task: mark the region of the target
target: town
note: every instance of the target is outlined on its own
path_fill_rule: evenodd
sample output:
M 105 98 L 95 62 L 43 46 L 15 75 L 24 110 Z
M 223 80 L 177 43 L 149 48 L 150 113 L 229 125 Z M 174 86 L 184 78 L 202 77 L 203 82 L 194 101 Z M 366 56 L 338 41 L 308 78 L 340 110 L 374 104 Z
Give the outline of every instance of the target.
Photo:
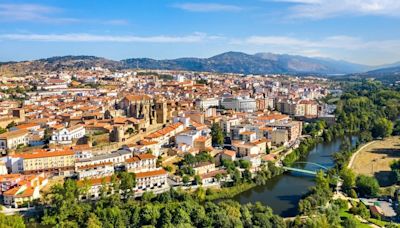
M 1 119 L 0 150 L 3 155 L 0 165 L 0 179 L 3 204 L 9 207 L 18 208 L 34 204 L 52 184 L 61 182 L 66 178 L 72 178 L 82 182 L 87 181 L 91 185 L 89 193 L 80 199 L 97 199 L 100 194 L 100 185 L 111 182 L 110 177 L 117 172 L 126 171 L 135 174 L 134 196 L 138 197 L 147 191 L 161 193 L 178 186 L 219 186 L 223 182 L 232 181 L 232 176 L 222 164 L 226 160 L 240 164 L 254 174 L 267 162 L 277 161 L 290 148 L 296 148 L 302 139 L 302 131 L 305 120 L 313 122 L 318 119 L 334 122 L 334 108 L 320 101 L 329 93 L 337 93 L 325 79 L 313 78 L 299 78 L 275 75 L 268 76 L 201 73 L 170 71 L 128 71 L 112 72 L 97 66 L 87 70 L 50 72 L 34 72 L 31 77 L 7 78 L 1 82 Z

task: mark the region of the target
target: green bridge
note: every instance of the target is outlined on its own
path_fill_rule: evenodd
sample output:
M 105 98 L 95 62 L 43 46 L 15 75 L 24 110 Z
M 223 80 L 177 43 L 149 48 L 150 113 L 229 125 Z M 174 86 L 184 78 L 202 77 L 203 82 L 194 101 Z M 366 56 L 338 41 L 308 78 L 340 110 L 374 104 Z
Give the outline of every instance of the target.
M 285 170 L 290 171 L 302 173 L 313 175 L 316 175 L 317 173 L 317 171 L 313 171 L 304 169 L 291 167 L 283 166 L 282 168 Z M 328 168 L 319 164 L 310 162 L 296 162 L 293 164 L 310 164 L 318 167 L 322 169 L 323 170 L 328 170 Z

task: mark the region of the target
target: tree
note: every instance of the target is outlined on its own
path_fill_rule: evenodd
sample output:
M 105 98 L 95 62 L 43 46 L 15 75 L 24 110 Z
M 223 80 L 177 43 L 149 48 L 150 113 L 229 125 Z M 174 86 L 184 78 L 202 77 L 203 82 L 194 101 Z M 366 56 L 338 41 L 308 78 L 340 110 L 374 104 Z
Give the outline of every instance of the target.
M 2 134 L 6 132 L 7 132 L 7 130 L 1 127 L 0 128 L 0 134 Z
M 224 141 L 224 135 L 222 130 L 220 126 L 216 123 L 214 123 L 211 128 L 211 132 L 212 140 L 213 145 L 217 145 L 219 146 L 223 145 Z
M 194 181 L 196 185 L 201 185 L 202 183 L 201 177 L 199 175 L 195 175 L 194 177 Z
M 359 202 L 358 204 L 350 209 L 350 213 L 351 212 L 354 214 L 360 215 L 362 218 L 366 219 L 370 218 L 370 212 L 368 208 L 363 204 L 365 203 Z
M 145 202 L 150 202 L 157 196 L 151 191 L 148 191 L 144 192 L 142 196 L 142 200 Z
M 201 202 L 205 200 L 206 194 L 206 192 L 204 188 L 200 187 L 198 187 L 195 192 L 195 195 L 197 199 Z
M 120 183 L 120 188 L 122 191 L 123 196 L 125 199 L 129 197 L 133 192 L 133 190 L 136 184 L 135 178 L 133 173 L 124 172 L 120 172 L 122 173 L 119 173 L 119 176 L 121 184 Z
M 355 187 L 356 181 L 356 176 L 354 172 L 352 170 L 345 167 L 340 172 L 340 177 L 342 178 L 343 182 L 343 187 L 342 185 L 343 190 L 349 193 L 349 191 Z
M 185 174 L 182 178 L 182 182 L 185 184 L 183 185 L 187 185 L 188 184 L 190 180 L 188 176 L 186 175 Z
M 357 221 L 352 217 L 348 217 L 344 218 L 342 225 L 343 227 L 350 228 L 357 228 Z
M 374 197 L 378 195 L 379 191 L 379 186 L 380 188 L 378 181 L 373 177 L 363 175 L 359 175 L 357 178 L 356 183 L 357 190 L 360 195 L 366 197 L 364 196 L 369 196 Z
M 130 129 L 129 127 L 126 131 L 127 134 L 131 135 L 137 132 L 136 131 L 135 129 L 130 127 Z
M 240 161 L 239 159 L 240 167 L 240 168 L 247 169 L 249 169 L 251 167 L 251 163 L 250 161 L 241 159 Z
M 221 176 L 223 175 L 219 173 L 215 175 L 215 179 L 219 182 L 220 182 L 223 176 Z
M 374 140 L 373 139 L 372 135 L 370 131 L 364 131 L 360 133 L 360 140 L 363 144 L 364 143 Z
M 15 215 L 7 216 L 2 213 L 0 213 L 0 227 L 9 228 L 25 228 L 25 226 L 24 221 L 22 217 L 18 215 Z
M 374 123 L 372 130 L 372 136 L 375 138 L 381 137 L 382 138 L 387 137 L 391 135 L 393 131 L 393 123 L 389 120 L 385 118 L 378 118 Z
M 233 182 L 235 184 L 241 183 L 242 179 L 242 177 L 241 172 L 237 169 L 235 169 L 232 176 Z
M 90 228 L 101 228 L 103 227 L 101 222 L 97 216 L 93 213 L 91 213 L 87 222 L 87 227 Z
M 394 125 L 393 134 L 396 135 L 400 135 L 400 120 L 396 120 L 395 124 Z
M 16 126 L 16 123 L 13 121 L 7 125 L 6 128 L 7 129 L 9 129 Z

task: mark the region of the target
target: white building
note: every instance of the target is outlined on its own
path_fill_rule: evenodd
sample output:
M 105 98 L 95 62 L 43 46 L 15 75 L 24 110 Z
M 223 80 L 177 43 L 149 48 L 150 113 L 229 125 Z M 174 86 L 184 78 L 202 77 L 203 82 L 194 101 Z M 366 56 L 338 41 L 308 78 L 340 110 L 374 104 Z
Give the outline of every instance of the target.
M 77 174 L 78 179 L 91 178 L 98 178 L 108 176 L 110 176 L 114 174 L 114 168 L 113 163 L 109 162 L 107 163 L 103 163 L 90 165 L 77 167 L 77 169 L 75 171 Z
M 84 137 L 86 132 L 85 133 L 85 128 L 81 125 L 76 125 L 68 128 L 64 128 L 60 130 L 54 132 L 51 138 L 51 139 L 50 143 L 59 144 L 71 144 L 73 139 L 78 139 Z
M 221 106 L 225 108 L 226 109 L 230 109 L 241 112 L 253 112 L 257 110 L 256 100 L 252 98 L 240 97 L 236 97 L 238 98 L 223 98 L 221 101 Z
M 1 134 L 0 135 L 0 151 L 4 151 L 8 149 L 15 149 L 20 145 L 27 145 L 29 140 L 28 135 L 28 131 L 24 129 L 20 130 L 19 130 L 8 132 Z
M 127 171 L 132 172 L 144 172 L 151 171 L 156 169 L 157 157 L 151 154 L 140 154 L 126 160 L 126 162 L 125 167 Z
M 202 110 L 206 110 L 211 107 L 218 107 L 219 105 L 219 99 L 215 98 L 205 98 L 203 99 L 197 99 L 195 103 L 196 107 Z
M 136 189 L 139 190 L 150 190 L 156 188 L 161 188 L 167 186 L 168 186 L 167 179 L 168 174 L 165 170 L 161 168 L 161 169 L 151 171 L 135 173 L 136 177 Z
M 79 169 L 81 167 L 93 165 L 95 165 L 107 163 L 112 163 L 114 167 L 117 166 L 123 166 L 126 160 L 133 157 L 133 155 L 131 151 L 127 150 L 120 150 L 107 154 L 103 154 L 91 157 L 91 158 L 80 159 L 75 162 L 75 170 Z
M 195 139 L 201 136 L 201 131 L 191 130 L 192 131 L 188 131 L 178 134 L 176 137 L 176 143 L 177 145 L 181 144 L 185 144 L 189 146 L 193 147 L 193 146 Z

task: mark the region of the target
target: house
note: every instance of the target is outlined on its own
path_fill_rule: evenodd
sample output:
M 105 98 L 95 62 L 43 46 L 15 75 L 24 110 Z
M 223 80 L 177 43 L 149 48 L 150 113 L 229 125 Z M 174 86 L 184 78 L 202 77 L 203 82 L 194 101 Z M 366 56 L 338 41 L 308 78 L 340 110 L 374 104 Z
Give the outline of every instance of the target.
M 95 200 L 101 197 L 102 192 L 104 192 L 104 194 L 109 195 L 114 193 L 114 189 L 111 186 L 112 180 L 111 176 L 108 176 L 104 177 L 79 180 L 76 184 L 80 187 L 82 187 L 86 185 L 88 186 L 88 190 L 85 196 L 83 194 L 79 196 L 79 200 Z M 103 187 L 107 187 L 104 190 Z
M 136 177 L 136 189 L 139 190 L 144 190 L 144 191 L 148 190 L 152 190 L 156 188 L 168 187 L 167 178 L 168 174 L 164 169 L 160 168 L 160 169 L 150 171 L 142 172 L 135 173 Z
M 241 159 L 246 160 L 250 162 L 251 164 L 251 171 L 257 171 L 258 169 L 261 165 L 261 157 L 256 155 L 249 155 L 251 156 L 246 156 Z
M 40 191 L 43 187 L 47 185 L 48 181 L 45 177 L 43 173 L 39 175 L 30 175 L 24 176 L 24 179 L 19 182 L 16 186 L 10 189 L 3 193 L 3 198 L 4 204 L 12 206 L 16 208 L 25 204 L 30 203 L 37 199 L 41 198 Z
M 193 167 L 194 170 L 196 175 L 201 175 L 215 170 L 215 164 L 211 162 L 199 162 L 201 163 L 194 164 Z
M 85 128 L 82 126 L 84 125 L 77 125 L 67 128 L 63 128 L 54 132 L 51 137 L 50 143 L 57 144 L 71 144 L 73 139 L 77 139 L 81 138 L 85 136 Z
M 9 131 L 13 131 L 25 129 L 29 131 L 29 132 L 33 132 L 37 131 L 41 128 L 39 124 L 35 123 L 24 123 L 26 124 L 21 124 L 13 127 L 9 129 L 11 130 Z
M 244 156 L 255 155 L 260 154 L 260 147 L 251 143 L 246 143 L 242 141 L 233 141 L 232 144 L 233 148 L 236 150 L 239 155 L 243 157 Z
M 175 123 L 174 123 L 162 129 L 148 135 L 144 138 L 150 141 L 155 141 L 159 142 L 160 145 L 165 145 L 169 144 L 169 142 L 170 138 L 174 136 L 178 133 L 184 130 L 184 126 L 182 123 L 179 122 Z
M 256 137 L 256 132 L 250 131 L 244 131 L 239 133 L 240 137 L 241 140 L 246 142 L 250 142 L 256 140 L 257 136 Z
M 201 180 L 203 185 L 214 183 L 219 181 L 218 180 L 217 178 L 219 174 L 222 178 L 221 180 L 224 179 L 227 174 L 227 171 L 222 169 L 218 169 L 220 170 L 216 170 L 200 175 Z
M 236 151 L 228 150 L 223 150 L 220 154 L 220 159 L 221 161 L 225 159 L 231 161 L 237 160 L 236 159 Z
M 104 162 L 106 163 L 102 163 L 89 165 L 77 167 L 75 171 L 79 180 L 86 178 L 98 178 L 103 177 L 110 176 L 114 174 L 114 167 L 112 162 Z
M 17 130 L 8 132 L 1 134 L 0 135 L 0 151 L 4 151 L 8 149 L 16 149 L 18 146 L 23 145 L 27 145 L 28 143 L 28 131 L 25 129 L 21 129 L 23 130 Z
M 3 174 L 5 175 L 0 175 L 0 195 L 17 185 L 23 178 L 23 175 L 21 174 Z
M 125 160 L 125 169 L 130 172 L 142 172 L 151 171 L 156 169 L 157 157 L 151 154 L 139 154 Z

